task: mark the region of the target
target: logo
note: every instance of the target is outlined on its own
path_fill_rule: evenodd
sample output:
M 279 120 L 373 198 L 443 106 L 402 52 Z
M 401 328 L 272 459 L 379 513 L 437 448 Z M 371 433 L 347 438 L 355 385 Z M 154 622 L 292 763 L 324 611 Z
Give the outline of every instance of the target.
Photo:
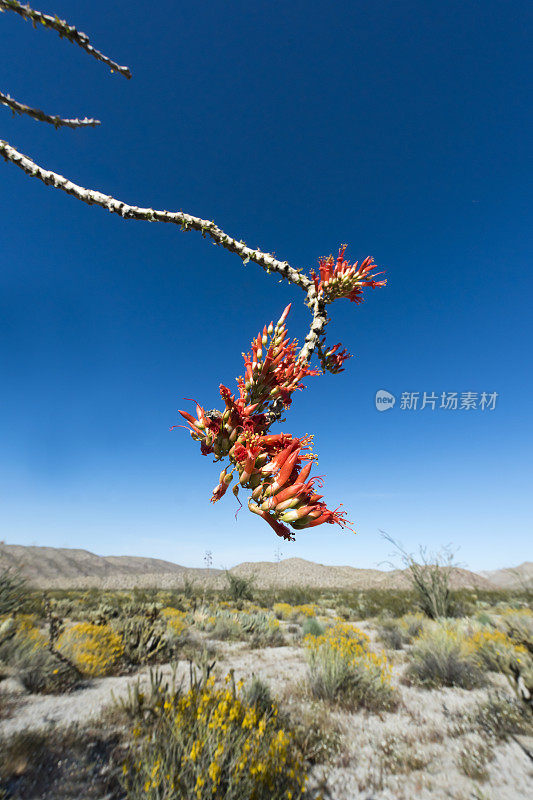
M 377 411 L 385 411 L 393 408 L 396 401 L 396 399 L 394 395 L 385 390 L 377 390 L 375 397 L 375 403 Z

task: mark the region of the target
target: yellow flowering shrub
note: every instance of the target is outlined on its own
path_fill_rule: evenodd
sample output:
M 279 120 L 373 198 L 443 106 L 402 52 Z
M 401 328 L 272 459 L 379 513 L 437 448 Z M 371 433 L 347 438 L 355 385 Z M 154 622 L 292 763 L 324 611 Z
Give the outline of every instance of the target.
M 492 630 L 480 630 L 468 638 L 467 643 L 482 666 L 490 670 L 506 672 L 512 665 L 517 666 L 527 658 L 527 649 L 522 645 L 517 645 L 502 631 L 496 629 Z
M 167 629 L 171 634 L 173 638 L 181 637 L 185 632 L 187 628 L 186 617 L 186 613 L 174 608 L 166 607 L 161 610 L 160 615 L 165 622 Z
M 273 798 L 296 800 L 308 795 L 305 791 L 306 778 L 301 757 L 291 735 L 279 721 L 277 708 L 273 704 L 269 712 L 263 713 L 242 699 L 242 684 L 236 686 L 228 675 L 225 687 L 216 687 L 212 677 L 205 681 L 193 682 L 188 692 L 165 700 L 156 719 L 137 724 L 134 734 L 138 742 L 136 752 L 124 766 L 123 778 L 128 798 L 132 800 L 160 800 L 165 797 L 174 800 L 209 800 L 221 798 L 228 800 L 269 800 Z
M 57 642 L 57 649 L 73 662 L 83 674 L 93 677 L 107 674 L 114 668 L 124 651 L 124 646 L 121 638 L 109 625 L 97 625 L 86 622 L 80 622 L 73 625 L 62 633 Z
M 278 619 L 287 620 L 293 618 L 294 612 L 294 608 L 288 603 L 282 602 L 278 602 L 273 605 L 273 611 L 275 615 Z
M 12 641 L 12 646 L 23 648 L 32 651 L 36 651 L 47 647 L 48 640 L 46 636 L 37 625 L 37 618 L 33 615 L 25 614 L 14 617 L 14 622 L 16 630 L 14 638 Z
M 293 606 L 285 602 L 281 602 L 273 604 L 273 612 L 278 619 L 287 620 L 295 620 L 299 617 L 315 617 L 319 609 L 316 605 L 308 604 Z
M 426 627 L 421 635 L 415 640 L 409 654 L 409 663 L 405 677 L 412 682 L 431 688 L 443 686 L 456 686 L 469 689 L 481 685 L 485 682 L 476 649 L 472 642 L 472 634 L 468 634 L 460 624 L 434 623 Z
M 314 696 L 350 707 L 366 707 L 370 709 L 382 709 L 392 707 L 396 701 L 396 692 L 392 685 L 392 673 L 390 664 L 384 652 L 376 653 L 369 648 L 370 641 L 368 635 L 351 624 L 339 622 L 329 628 L 323 635 L 315 636 L 311 635 L 305 636 L 303 640 L 309 668 L 309 688 Z
M 522 609 L 507 609 L 501 615 L 498 621 L 498 626 L 516 643 L 524 646 L 531 651 L 533 650 L 533 612 L 527 607 Z

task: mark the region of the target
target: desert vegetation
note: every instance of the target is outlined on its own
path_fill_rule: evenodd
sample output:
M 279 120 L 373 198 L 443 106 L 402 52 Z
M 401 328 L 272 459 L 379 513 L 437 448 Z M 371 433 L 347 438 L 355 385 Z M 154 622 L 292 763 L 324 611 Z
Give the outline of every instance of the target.
M 271 798 L 444 797 L 451 784 L 457 797 L 525 797 L 531 788 L 533 656 L 533 615 L 524 592 L 446 591 L 450 616 L 438 616 L 419 590 L 351 592 L 302 588 L 259 590 L 250 579 L 229 580 L 218 592 L 189 582 L 173 590 L 91 591 L 34 591 L 11 572 L 2 574 L 4 604 L 0 622 L 0 787 L 6 798 L 42 797 L 177 798 Z

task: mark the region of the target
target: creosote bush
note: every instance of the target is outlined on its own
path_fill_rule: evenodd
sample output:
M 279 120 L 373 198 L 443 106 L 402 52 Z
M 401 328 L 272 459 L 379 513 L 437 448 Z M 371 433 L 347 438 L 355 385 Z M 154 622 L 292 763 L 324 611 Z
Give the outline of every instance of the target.
M 189 691 L 167 698 L 163 697 L 157 719 L 136 724 L 133 733 L 136 743 L 131 758 L 124 766 L 124 784 L 129 800 L 160 800 L 165 797 L 180 800 L 211 800 L 218 797 L 227 800 L 297 800 L 311 794 L 305 792 L 306 777 L 301 755 L 290 732 L 279 722 L 277 705 L 273 704 L 265 712 L 256 704 L 246 702 L 242 693 L 242 683 L 235 685 L 231 674 L 226 677 L 226 687 L 216 687 L 213 678 L 193 680 Z

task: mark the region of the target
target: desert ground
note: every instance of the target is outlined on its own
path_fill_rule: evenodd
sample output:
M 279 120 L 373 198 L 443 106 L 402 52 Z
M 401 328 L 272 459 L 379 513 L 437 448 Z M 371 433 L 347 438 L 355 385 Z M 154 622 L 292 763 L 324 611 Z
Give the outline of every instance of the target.
M 7 798 L 127 800 L 141 798 L 330 798 L 334 800 L 445 800 L 522 800 L 533 795 L 532 659 L 533 617 L 527 589 L 461 588 L 448 592 L 445 613 L 435 615 L 413 589 L 346 590 L 299 587 L 260 589 L 250 576 L 226 574 L 220 590 L 186 579 L 180 589 L 33 589 L 8 570 L 17 606 L 5 607 L 9 591 L 0 592 L 4 606 L 0 624 L 0 796 Z

